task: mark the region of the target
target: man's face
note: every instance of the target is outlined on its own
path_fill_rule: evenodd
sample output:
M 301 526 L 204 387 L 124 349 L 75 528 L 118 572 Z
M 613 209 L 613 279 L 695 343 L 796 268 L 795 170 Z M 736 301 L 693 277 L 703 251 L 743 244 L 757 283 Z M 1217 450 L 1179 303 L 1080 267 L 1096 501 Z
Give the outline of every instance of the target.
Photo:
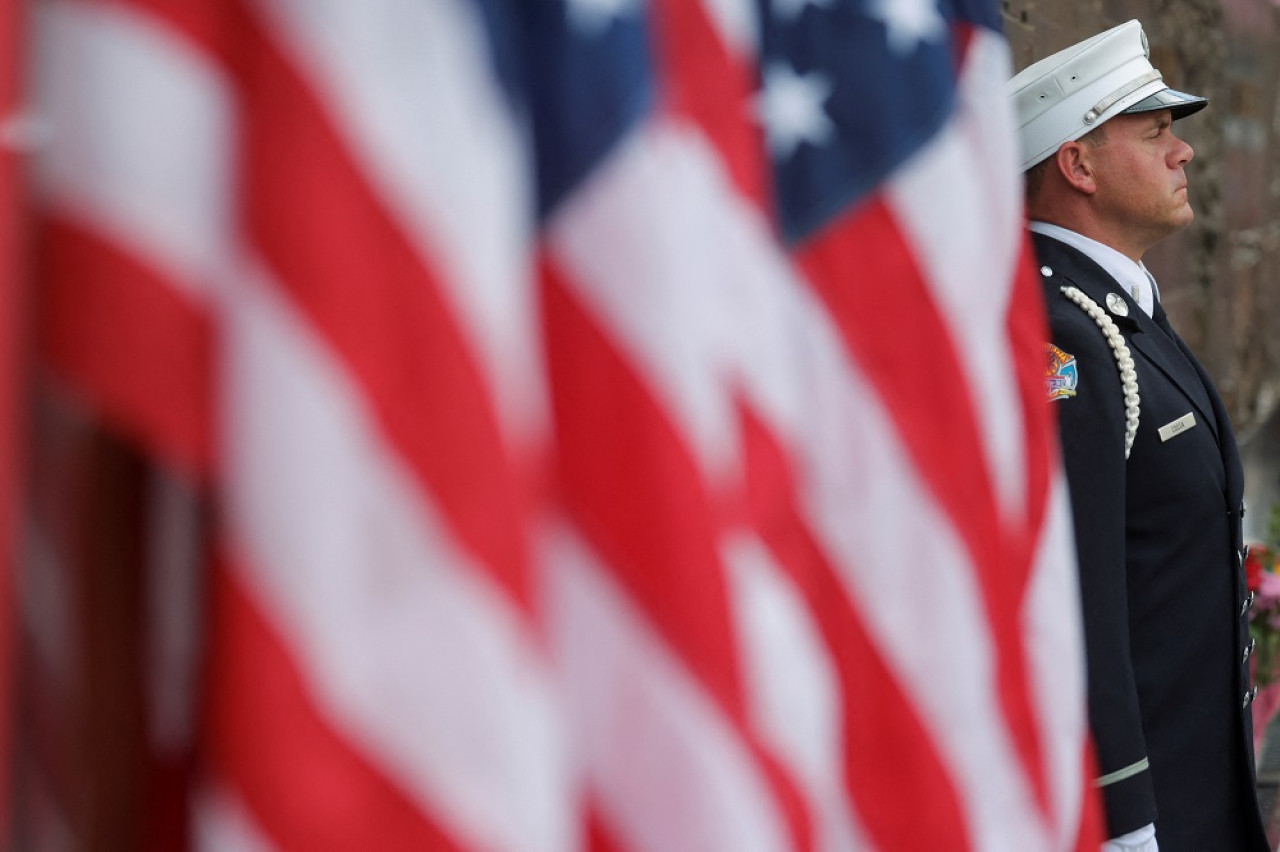
M 1188 202 L 1184 167 L 1194 154 L 1191 147 L 1172 133 L 1170 111 L 1119 115 L 1107 121 L 1101 142 L 1090 146 L 1089 159 L 1094 168 L 1097 190 L 1094 202 L 1101 223 L 1113 233 L 1115 239 L 1140 249 L 1140 253 L 1169 234 L 1190 224 L 1195 216 Z

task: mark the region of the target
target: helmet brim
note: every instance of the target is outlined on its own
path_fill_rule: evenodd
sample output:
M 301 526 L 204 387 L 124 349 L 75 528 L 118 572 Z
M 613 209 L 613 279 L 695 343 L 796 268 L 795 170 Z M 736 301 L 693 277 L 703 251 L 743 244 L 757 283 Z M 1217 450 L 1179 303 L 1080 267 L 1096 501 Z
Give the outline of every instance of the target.
M 1204 108 L 1208 103 L 1208 99 L 1192 95 L 1169 88 L 1165 88 L 1137 102 L 1120 112 L 1127 114 L 1139 113 L 1163 110 L 1170 110 L 1172 119 L 1176 120 L 1192 114 Z

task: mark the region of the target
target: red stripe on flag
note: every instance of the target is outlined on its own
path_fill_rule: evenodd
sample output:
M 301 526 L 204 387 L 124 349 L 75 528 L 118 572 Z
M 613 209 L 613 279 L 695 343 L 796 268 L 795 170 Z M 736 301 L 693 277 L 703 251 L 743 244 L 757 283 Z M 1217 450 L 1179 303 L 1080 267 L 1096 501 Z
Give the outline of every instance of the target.
M 531 606 L 525 541 L 527 501 L 532 472 L 519 466 L 504 443 L 485 381 L 435 277 L 366 182 L 316 98 L 263 33 L 247 22 L 242 37 L 251 60 L 244 69 L 244 218 L 254 241 L 287 294 L 352 371 L 391 441 L 432 494 L 454 533 L 526 610 Z
M 760 127 L 752 118 L 751 103 L 758 86 L 757 72 L 749 57 L 735 57 L 720 38 L 708 17 L 704 3 L 699 0 L 657 0 L 655 42 L 660 61 L 662 91 L 667 101 L 663 106 L 694 121 L 715 147 L 739 193 L 762 208 L 768 203 L 767 164 Z
M 626 847 L 616 839 L 607 826 L 607 822 L 597 806 L 593 805 L 587 808 L 584 817 L 585 833 L 586 839 L 585 848 L 586 852 L 625 852 Z
M 1023 416 L 1027 482 L 1026 527 L 1030 536 L 1036 536 L 1044 526 L 1051 482 L 1050 475 L 1057 465 L 1055 409 L 1045 404 L 1043 347 L 1048 335 L 1046 311 L 1029 238 L 1024 238 L 1012 290 L 1006 325 L 1018 383 Z
M 1039 276 L 1029 235 L 1024 235 L 1016 273 L 1017 277 L 1011 296 L 1007 326 L 1011 349 L 1015 356 L 1025 427 L 1027 485 L 1026 546 L 1027 560 L 1034 560 L 1047 519 L 1052 473 L 1058 469 L 1056 410 L 1044 401 L 1043 344 L 1048 338 L 1048 327 Z M 1097 850 L 1105 836 L 1100 792 L 1087 780 L 1097 777 L 1092 740 L 1086 736 L 1082 758 L 1083 772 L 1077 777 L 1082 783 L 1083 800 L 1075 849 L 1081 852 Z
M 558 442 L 558 481 L 566 508 L 579 529 L 700 682 L 726 712 L 759 762 L 789 823 L 798 848 L 808 848 L 811 817 L 801 794 L 773 759 L 765 755 L 747 728 L 732 618 L 716 543 L 720 522 L 695 463 L 668 418 L 630 366 L 573 297 L 555 265 L 549 261 L 543 264 L 546 343 Z
M 215 567 L 210 595 L 210 628 L 213 639 L 207 671 L 208 700 L 203 741 L 218 781 L 227 784 L 243 800 L 256 822 L 280 848 L 314 850 L 441 850 L 462 849 L 408 799 L 402 791 L 374 767 L 322 716 L 292 655 L 274 629 L 235 578 L 229 564 Z
M 998 654 L 998 695 L 1008 728 L 1044 813 L 1049 813 L 1049 798 L 1036 715 L 1032 710 L 1021 627 L 1022 606 L 1031 565 L 1002 528 L 973 404 L 960 367 L 962 358 L 924 282 L 912 252 L 882 199 L 876 198 L 853 210 L 799 250 L 796 259 L 827 308 L 852 356 L 873 382 L 920 475 L 950 518 L 974 560 Z
M 740 678 L 727 595 L 714 537 L 716 522 L 699 474 L 664 413 L 614 347 L 570 294 L 551 263 L 544 264 L 548 361 L 559 444 L 558 467 L 563 496 L 576 522 L 641 607 L 650 616 L 708 690 L 736 719 L 743 716 Z
M 826 306 L 855 362 L 867 373 L 887 407 L 897 429 L 932 492 L 951 517 L 975 557 L 989 566 L 1000 551 L 996 503 L 987 471 L 974 408 L 959 368 L 961 358 L 929 293 L 912 252 L 881 199 L 875 198 L 850 213 L 800 249 L 795 259 Z M 1018 599 L 1027 578 L 1000 577 L 1014 582 Z M 950 413 L 945 419 L 933 415 L 939 411 Z
M 104 419 L 138 441 L 168 465 L 197 479 L 208 473 L 211 449 L 211 330 L 208 316 L 168 281 L 110 243 L 76 225 L 54 219 L 44 224 L 37 246 L 37 264 L 42 283 L 41 298 L 36 307 L 40 348 L 49 365 L 92 402 Z
M 1086 782 L 1083 786 L 1084 799 L 1079 816 L 1078 830 L 1073 848 L 1077 852 L 1094 852 L 1099 849 L 1106 835 L 1104 811 L 1100 790 Z M 1092 738 L 1087 737 L 1082 748 L 1080 778 L 1084 780 L 1097 778 L 1099 775 Z
M 751 411 L 742 409 L 742 421 L 748 500 L 753 527 L 802 594 L 820 629 L 839 676 L 843 701 L 843 763 L 847 788 L 864 826 L 878 848 L 967 850 L 968 828 L 954 783 L 932 743 L 932 737 L 867 632 L 840 579 L 798 511 L 792 470 L 783 450 Z

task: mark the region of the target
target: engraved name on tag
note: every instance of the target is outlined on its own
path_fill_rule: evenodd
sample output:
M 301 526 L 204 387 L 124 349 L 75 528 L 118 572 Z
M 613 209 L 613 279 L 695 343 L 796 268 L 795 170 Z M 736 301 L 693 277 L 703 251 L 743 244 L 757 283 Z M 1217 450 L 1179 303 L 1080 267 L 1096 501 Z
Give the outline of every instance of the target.
M 1194 413 L 1192 412 L 1159 428 L 1158 433 L 1162 441 L 1167 441 L 1176 436 L 1195 426 L 1196 424 Z

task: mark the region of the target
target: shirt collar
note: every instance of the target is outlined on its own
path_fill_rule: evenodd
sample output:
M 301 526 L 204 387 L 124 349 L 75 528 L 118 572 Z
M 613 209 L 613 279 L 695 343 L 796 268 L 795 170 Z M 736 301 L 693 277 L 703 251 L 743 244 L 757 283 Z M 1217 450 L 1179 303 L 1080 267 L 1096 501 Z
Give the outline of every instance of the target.
M 1081 251 L 1100 266 L 1118 282 L 1149 317 L 1153 312 L 1155 296 L 1155 281 L 1141 262 L 1136 262 L 1118 251 L 1097 241 L 1060 226 L 1040 221 L 1032 221 L 1029 225 L 1030 231 L 1054 238 Z

